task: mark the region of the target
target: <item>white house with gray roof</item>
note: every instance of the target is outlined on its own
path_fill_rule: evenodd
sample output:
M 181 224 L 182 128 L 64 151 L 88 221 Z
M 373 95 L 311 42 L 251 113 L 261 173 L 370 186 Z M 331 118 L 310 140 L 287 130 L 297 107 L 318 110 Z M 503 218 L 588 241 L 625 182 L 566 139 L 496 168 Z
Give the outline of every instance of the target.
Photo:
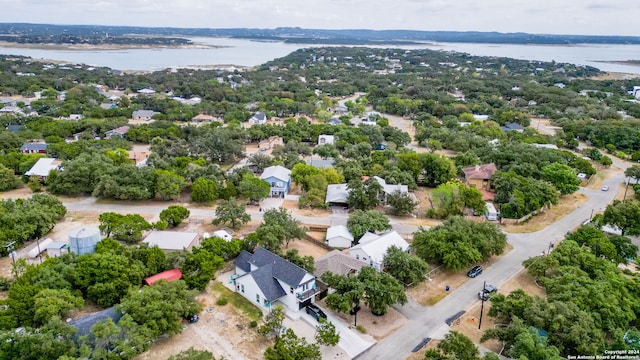
M 237 292 L 260 308 L 267 310 L 277 301 L 281 303 L 289 310 L 296 312 L 313 302 L 317 291 L 314 275 L 275 254 L 259 246 L 253 254 L 243 250 L 234 261 L 235 273 L 231 278 Z
M 395 246 L 404 251 L 409 251 L 409 243 L 405 240 L 395 231 L 390 231 L 379 235 L 368 232 L 360 239 L 358 244 L 349 249 L 349 255 L 354 258 L 365 263 L 379 271 L 382 271 L 384 267 L 383 260 L 387 251 L 391 246 Z

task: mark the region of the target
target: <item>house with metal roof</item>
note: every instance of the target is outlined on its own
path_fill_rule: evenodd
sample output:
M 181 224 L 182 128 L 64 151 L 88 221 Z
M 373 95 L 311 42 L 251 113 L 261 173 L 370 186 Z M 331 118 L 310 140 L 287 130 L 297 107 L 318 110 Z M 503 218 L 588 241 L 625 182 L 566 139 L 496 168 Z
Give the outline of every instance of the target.
M 313 302 L 317 292 L 315 276 L 305 270 L 275 254 L 259 246 L 253 254 L 243 250 L 234 261 L 235 273 L 231 278 L 237 292 L 260 308 L 268 310 L 276 301 L 282 303 L 288 310 L 296 312 Z
M 291 185 L 291 170 L 279 165 L 275 166 L 271 166 L 264 169 L 263 173 L 259 178 L 268 182 L 270 186 L 270 197 L 283 197 L 289 192 Z
M 326 240 L 329 246 L 336 248 L 347 248 L 351 247 L 354 239 L 353 235 L 351 233 L 347 227 L 343 225 L 336 225 L 328 228 L 326 234 Z
M 149 247 L 157 246 L 162 250 L 166 252 L 183 250 L 191 251 L 192 247 L 199 245 L 199 240 L 200 238 L 198 233 L 190 232 L 166 231 L 157 231 L 155 230 L 150 232 L 148 236 L 143 241 L 143 243 L 148 244 Z
M 405 240 L 395 231 L 390 231 L 379 235 L 368 232 L 360 239 L 358 244 L 349 249 L 349 255 L 354 258 L 374 268 L 379 271 L 382 271 L 384 267 L 384 257 L 387 251 L 391 246 L 395 246 L 404 251 L 409 251 L 409 243 Z
M 37 176 L 45 182 L 51 171 L 60 169 L 61 164 L 61 160 L 53 158 L 40 158 L 26 173 L 25 171 L 25 176 L 31 177 L 32 176 Z
M 124 138 L 130 129 L 130 127 L 128 126 L 122 126 L 105 132 L 105 138 L 109 139 L 115 137 Z

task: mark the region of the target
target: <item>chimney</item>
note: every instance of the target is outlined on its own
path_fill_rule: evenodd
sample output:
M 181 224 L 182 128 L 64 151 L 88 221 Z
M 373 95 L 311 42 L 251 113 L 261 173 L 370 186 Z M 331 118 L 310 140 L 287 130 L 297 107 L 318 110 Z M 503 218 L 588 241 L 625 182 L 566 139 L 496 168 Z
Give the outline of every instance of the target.
M 475 166 L 475 170 L 478 171 L 480 170 L 480 165 L 476 164 Z

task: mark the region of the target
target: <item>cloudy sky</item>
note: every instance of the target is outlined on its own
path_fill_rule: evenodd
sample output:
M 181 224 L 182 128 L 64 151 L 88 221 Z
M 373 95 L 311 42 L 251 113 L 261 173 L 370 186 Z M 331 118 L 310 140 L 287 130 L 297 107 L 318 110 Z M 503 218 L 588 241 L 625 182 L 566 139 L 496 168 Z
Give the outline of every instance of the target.
M 266 28 L 295 26 L 307 28 L 340 29 L 351 28 L 520 32 L 554 34 L 626 35 L 640 36 L 640 1 L 634 0 L 382 0 L 2 0 L 0 7 L 0 22 L 21 22 L 67 24 L 86 24 L 221 28 L 238 27 Z

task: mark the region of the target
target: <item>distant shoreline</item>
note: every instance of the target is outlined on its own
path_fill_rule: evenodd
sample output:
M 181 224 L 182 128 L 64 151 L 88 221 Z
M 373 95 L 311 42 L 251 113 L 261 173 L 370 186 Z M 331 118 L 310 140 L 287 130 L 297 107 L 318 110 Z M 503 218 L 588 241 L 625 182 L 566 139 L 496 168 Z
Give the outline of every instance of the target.
M 97 51 L 120 50 L 151 49 L 208 49 L 225 48 L 230 46 L 210 45 L 211 44 L 196 43 L 180 45 L 167 45 L 151 44 L 147 45 L 129 44 L 107 44 L 101 45 L 79 44 L 75 45 L 67 44 L 43 43 L 31 43 L 29 44 L 0 41 L 0 47 L 13 48 L 21 48 L 43 50 L 58 50 L 81 51 Z
M 640 65 L 640 60 L 593 60 L 594 62 L 603 63 L 615 64 L 622 65 L 627 65 L 636 66 Z

